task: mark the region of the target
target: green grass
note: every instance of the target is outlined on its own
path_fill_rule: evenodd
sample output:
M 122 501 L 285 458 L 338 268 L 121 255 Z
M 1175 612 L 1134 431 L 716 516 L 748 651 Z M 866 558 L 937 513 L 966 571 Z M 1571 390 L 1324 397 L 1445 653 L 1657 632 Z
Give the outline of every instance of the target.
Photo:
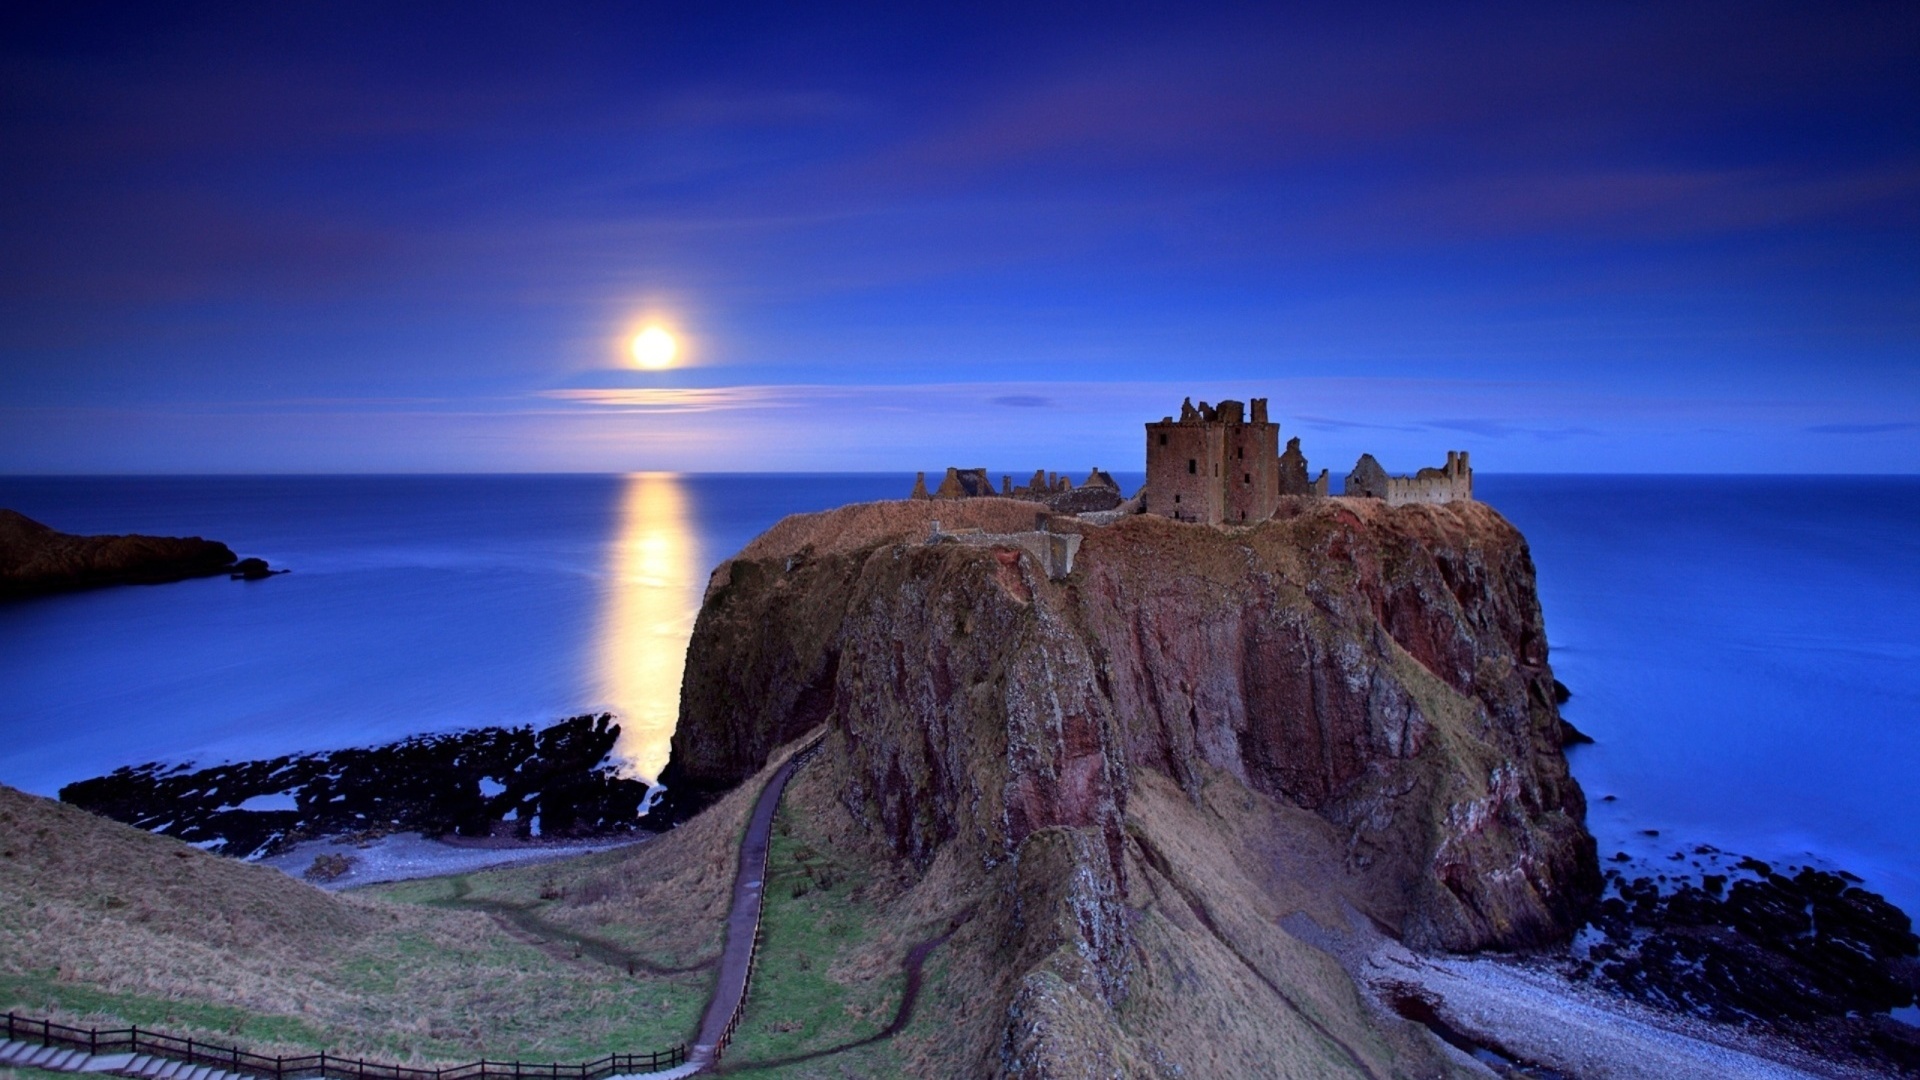
M 53 971 L 29 972 L 0 971 L 0 1001 L 11 1002 L 10 1010 L 25 1015 L 45 1016 L 49 1014 L 88 1018 L 72 1026 L 103 1027 L 137 1026 L 162 1031 L 261 1044 L 319 1048 L 325 1044 L 325 1030 L 300 1018 L 265 1015 L 231 1007 L 187 1000 L 174 1000 L 110 991 L 84 984 L 59 980 Z
M 770 847 L 762 926 L 762 945 L 744 1019 L 725 1058 L 731 1070 L 770 1075 L 805 1074 L 821 1068 L 838 1077 L 842 1066 L 861 1066 L 888 1076 L 891 1051 L 884 1042 L 783 1069 L 753 1069 L 754 1063 L 775 1061 L 839 1047 L 879 1034 L 894 1018 L 905 981 L 899 964 L 906 946 L 891 954 L 881 973 L 862 970 L 855 953 L 871 953 L 880 920 L 878 911 L 859 896 L 867 875 L 794 836 L 788 810 L 781 810 Z

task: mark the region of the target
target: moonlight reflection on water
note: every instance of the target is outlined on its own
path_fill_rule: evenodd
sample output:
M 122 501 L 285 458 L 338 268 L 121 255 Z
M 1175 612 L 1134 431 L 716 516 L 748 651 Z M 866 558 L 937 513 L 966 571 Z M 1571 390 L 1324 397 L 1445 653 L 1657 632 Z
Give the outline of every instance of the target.
M 667 762 L 677 715 L 685 653 L 705 585 L 704 562 L 684 480 L 673 473 L 639 473 L 625 477 L 617 532 L 610 548 L 609 584 L 599 633 L 598 668 L 604 698 L 622 726 L 614 754 L 626 774 L 653 781 Z

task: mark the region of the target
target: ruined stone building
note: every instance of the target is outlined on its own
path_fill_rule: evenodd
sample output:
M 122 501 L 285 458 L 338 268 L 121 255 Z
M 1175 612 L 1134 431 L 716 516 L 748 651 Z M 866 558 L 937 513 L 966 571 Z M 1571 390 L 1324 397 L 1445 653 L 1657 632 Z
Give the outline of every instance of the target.
M 1328 497 L 1329 477 L 1326 469 L 1311 479 L 1298 437 L 1289 440 L 1284 453 L 1277 453 L 1278 425 L 1268 421 L 1267 399 L 1253 398 L 1247 407 L 1231 399 L 1212 406 L 1184 401 L 1179 418 L 1168 417 L 1147 424 L 1147 485 L 1142 498 L 1142 510 L 1180 520 L 1211 524 L 1251 523 L 1270 519 L 1284 496 Z M 1371 455 L 1363 455 L 1345 481 L 1344 496 L 1381 498 L 1391 505 L 1461 501 L 1472 499 L 1472 474 L 1466 451 L 1449 451 L 1444 468 L 1424 468 L 1411 477 L 1389 475 Z
M 1025 485 L 1015 486 L 1010 475 L 1002 475 L 997 491 L 986 468 L 948 468 L 936 489 L 929 491 L 925 472 L 917 475 L 910 497 L 917 499 L 1016 498 L 1044 504 L 1053 513 L 1099 516 L 1110 513 L 1148 512 L 1183 521 L 1210 524 L 1250 524 L 1271 519 L 1285 497 L 1329 497 L 1329 471 L 1311 477 L 1298 437 L 1289 439 L 1284 452 L 1278 450 L 1279 425 L 1269 421 L 1267 398 L 1194 405 L 1190 398 L 1183 401 L 1179 416 L 1145 424 L 1147 483 L 1136 500 L 1125 500 L 1112 476 L 1095 467 L 1079 487 L 1066 475 L 1037 470 Z M 1345 480 L 1343 496 L 1379 498 L 1391 505 L 1432 504 L 1472 500 L 1472 472 L 1466 451 L 1448 451 L 1444 467 L 1421 469 L 1412 476 L 1390 476 L 1371 454 L 1363 454 Z
M 1266 399 L 1253 398 L 1249 408 L 1229 399 L 1211 407 L 1204 401 L 1196 408 L 1190 398 L 1183 402 L 1179 418 L 1168 417 L 1146 425 L 1147 453 L 1146 511 L 1181 520 L 1212 524 L 1262 521 L 1272 516 L 1282 492 L 1282 463 L 1278 448 L 1278 426 L 1268 421 Z M 1304 483 L 1305 463 L 1299 459 L 1300 480 Z
M 1445 465 L 1440 468 L 1424 467 L 1411 477 L 1388 475 L 1371 454 L 1363 454 L 1345 480 L 1343 493 L 1348 496 L 1382 498 L 1390 505 L 1422 503 L 1436 504 L 1472 500 L 1472 472 L 1467 451 L 1448 451 Z
M 954 499 L 998 496 L 1043 503 L 1055 512 L 1076 513 L 1110 510 L 1120 504 L 1122 497 L 1119 487 L 1110 474 L 1096 467 L 1091 469 L 1086 480 L 1077 487 L 1068 475 L 1036 470 L 1027 485 L 1014 486 L 1010 475 L 1002 475 L 1000 488 L 996 492 L 986 469 L 948 467 L 937 489 L 928 491 L 925 473 L 918 473 L 909 497 L 915 499 Z

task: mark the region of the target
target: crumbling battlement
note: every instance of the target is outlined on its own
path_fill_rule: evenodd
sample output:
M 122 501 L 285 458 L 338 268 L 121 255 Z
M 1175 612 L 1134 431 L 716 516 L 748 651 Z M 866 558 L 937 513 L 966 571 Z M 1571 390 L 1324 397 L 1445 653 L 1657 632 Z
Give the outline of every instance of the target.
M 937 489 L 931 492 L 927 489 L 924 472 L 918 473 L 910 499 L 952 499 L 986 497 L 1014 498 L 1043 503 L 1056 512 L 1075 513 L 1109 510 L 1121 504 L 1122 493 L 1111 475 L 1095 466 L 1077 488 L 1068 475 L 1036 470 L 1027 484 L 1015 487 L 1009 475 L 1002 475 L 1000 489 L 995 491 L 986 469 L 949 467 Z

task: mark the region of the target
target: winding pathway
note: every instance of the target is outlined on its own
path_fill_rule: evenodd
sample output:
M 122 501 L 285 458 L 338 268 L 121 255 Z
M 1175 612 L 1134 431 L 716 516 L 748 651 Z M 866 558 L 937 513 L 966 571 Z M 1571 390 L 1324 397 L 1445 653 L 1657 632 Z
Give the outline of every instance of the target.
M 817 751 L 824 740 L 824 734 L 790 757 L 772 776 L 756 802 L 742 840 L 718 978 L 688 1058 L 689 1073 L 705 1070 L 716 1063 L 730 1040 L 743 1010 L 757 949 L 772 822 L 785 787 L 797 770 Z
M 790 757 L 777 769 L 756 801 L 741 845 L 718 977 L 686 1064 L 667 1071 L 614 1077 L 609 1080 L 668 1080 L 707 1071 L 717 1063 L 743 1012 L 757 948 L 773 818 L 788 781 L 824 743 L 824 733 Z M 39 1043 L 0 1042 L 0 1066 L 26 1066 L 62 1072 L 108 1072 L 154 1080 L 255 1080 L 239 1072 L 224 1072 L 163 1058 L 122 1054 L 99 1055 Z M 449 906 L 484 908 L 493 914 L 522 924 L 533 916 L 518 906 L 470 900 L 460 880 Z M 592 945 L 596 958 L 640 966 L 641 960 L 611 944 L 567 934 L 584 952 Z M 952 930 L 919 946 L 909 960 L 909 990 L 901 1014 L 910 1015 L 917 988 L 919 961 Z M 677 972 L 708 966 L 712 960 L 686 968 L 654 969 Z M 557 929 L 539 922 L 537 931 L 551 935 Z M 904 1025 L 898 1017 L 886 1036 Z

